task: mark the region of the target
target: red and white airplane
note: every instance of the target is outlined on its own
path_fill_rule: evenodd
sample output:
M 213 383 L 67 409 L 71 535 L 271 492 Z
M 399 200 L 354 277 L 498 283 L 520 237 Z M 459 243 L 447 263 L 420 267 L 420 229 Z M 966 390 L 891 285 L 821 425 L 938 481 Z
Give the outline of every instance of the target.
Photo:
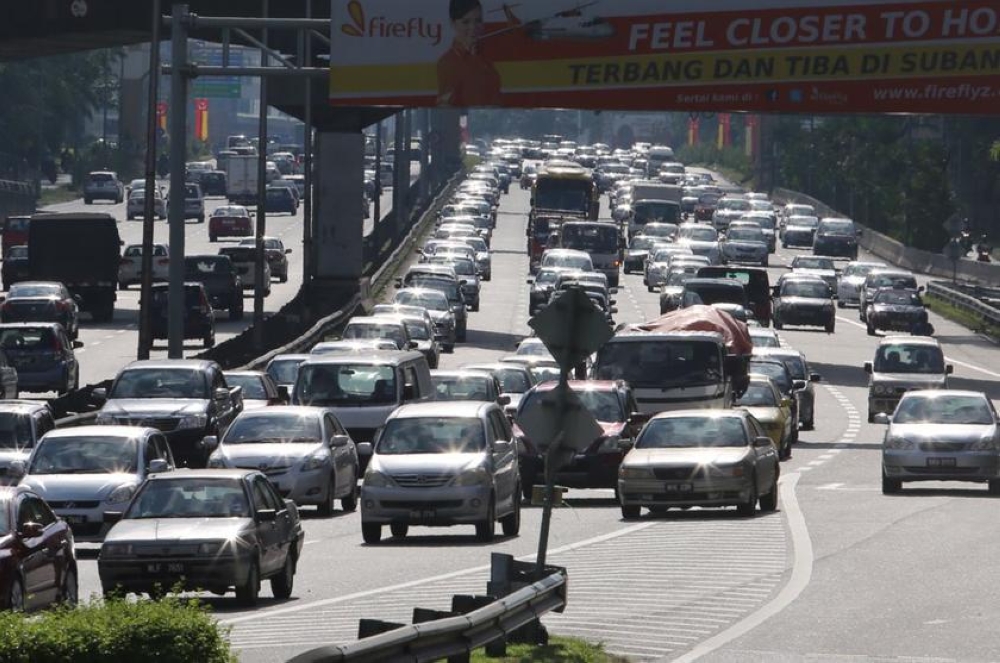
M 556 40 L 598 40 L 610 38 L 615 34 L 615 27 L 604 18 L 585 15 L 583 10 L 601 3 L 601 0 L 594 0 L 590 2 L 579 3 L 572 7 L 541 18 L 522 20 L 512 10 L 521 4 L 504 4 L 492 13 L 503 12 L 507 20 L 507 27 L 484 35 L 483 39 L 489 38 L 517 30 L 524 30 L 530 38 L 541 41 Z

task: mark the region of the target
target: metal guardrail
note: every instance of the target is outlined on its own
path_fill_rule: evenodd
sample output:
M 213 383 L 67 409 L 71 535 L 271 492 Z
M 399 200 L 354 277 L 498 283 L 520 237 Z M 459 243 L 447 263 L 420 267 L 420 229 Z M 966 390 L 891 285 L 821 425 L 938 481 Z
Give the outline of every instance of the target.
M 388 630 L 345 645 L 320 647 L 294 657 L 287 663 L 330 663 L 394 661 L 420 662 L 447 659 L 451 661 L 466 661 L 473 650 L 486 646 L 490 650 L 503 649 L 508 639 L 544 640 L 544 629 L 539 624 L 540 617 L 549 612 L 561 612 L 567 604 L 568 577 L 565 568 L 547 567 L 549 575 L 500 597 L 477 597 L 457 596 L 453 598 L 453 611 L 448 613 L 415 609 L 414 616 L 442 615 L 438 618 L 410 625 L 384 624 Z M 498 567 L 522 576 L 528 572 L 524 562 L 515 562 L 510 555 L 493 554 L 493 575 L 496 579 Z M 490 586 L 501 591 L 524 584 L 507 579 L 491 581 Z M 479 606 L 463 614 L 456 614 L 455 604 Z
M 961 310 L 973 313 L 989 324 L 1000 327 L 1000 309 L 984 302 L 974 296 L 966 294 L 954 288 L 943 282 L 929 282 L 926 290 L 927 294 L 940 299 Z

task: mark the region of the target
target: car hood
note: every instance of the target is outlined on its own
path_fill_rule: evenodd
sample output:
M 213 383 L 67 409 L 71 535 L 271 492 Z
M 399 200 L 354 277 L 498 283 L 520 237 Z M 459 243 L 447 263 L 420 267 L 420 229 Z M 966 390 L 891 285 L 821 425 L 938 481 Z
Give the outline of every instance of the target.
M 785 233 L 792 232 L 803 232 L 814 233 L 816 229 L 813 227 L 802 225 L 796 225 L 790 224 L 785 227 Z
M 683 242 L 679 242 L 689 247 L 693 252 L 703 251 L 718 250 L 719 246 L 719 242 L 689 240 Z
M 932 424 L 925 423 L 903 424 L 892 423 L 888 435 L 914 440 L 942 443 L 969 443 L 978 441 L 981 437 L 995 435 L 996 427 L 990 424 L 980 425 Z
M 925 385 L 929 387 L 934 387 L 943 386 L 946 380 L 944 375 L 936 374 L 901 373 L 897 374 L 889 373 L 878 373 L 873 376 L 873 383 L 881 385 L 895 383 L 906 385 Z
M 481 465 L 485 457 L 485 453 L 447 453 L 384 455 L 376 453 L 370 462 L 369 468 L 392 475 L 426 472 L 426 473 L 457 474 L 466 469 Z
M 105 537 L 104 542 L 182 541 L 233 540 L 238 538 L 240 534 L 253 527 L 253 522 L 250 518 L 223 517 L 211 518 L 204 517 L 200 518 L 124 519 L 115 524 Z
M 260 443 L 238 444 L 223 444 L 217 453 L 222 456 L 231 464 L 238 466 L 250 466 L 261 469 L 261 464 L 266 462 L 268 467 L 287 466 L 297 463 L 312 453 L 322 450 L 326 447 L 317 441 L 307 443 Z
M 452 315 L 452 311 L 445 311 L 433 309 L 428 309 L 429 314 L 433 322 L 438 322 L 443 321 L 447 319 Z
M 208 401 L 199 399 L 155 399 L 115 399 L 107 401 L 101 409 L 101 413 L 113 416 L 132 415 L 167 416 L 182 416 L 190 414 L 204 414 L 208 405 Z
M 750 452 L 749 447 L 723 447 L 721 448 L 689 448 L 647 449 L 639 448 L 631 450 L 623 461 L 624 466 L 639 466 L 712 465 L 726 465 L 738 463 L 746 459 Z
M 31 488 L 47 501 L 84 501 L 103 500 L 116 488 L 127 484 L 138 485 L 141 481 L 136 474 L 119 473 L 115 474 L 47 474 L 29 475 L 23 478 L 20 484 Z
M 864 283 L 865 279 L 864 277 L 851 276 L 849 277 L 841 277 L 839 282 L 843 285 L 848 285 L 853 287 L 858 288 Z
M 873 312 L 877 314 L 881 313 L 900 314 L 916 314 L 924 312 L 924 308 L 922 307 L 907 305 L 895 305 L 873 304 Z
M 740 240 L 726 240 L 723 244 L 724 246 L 736 248 L 750 248 L 758 250 L 766 250 L 766 243 L 762 241 Z

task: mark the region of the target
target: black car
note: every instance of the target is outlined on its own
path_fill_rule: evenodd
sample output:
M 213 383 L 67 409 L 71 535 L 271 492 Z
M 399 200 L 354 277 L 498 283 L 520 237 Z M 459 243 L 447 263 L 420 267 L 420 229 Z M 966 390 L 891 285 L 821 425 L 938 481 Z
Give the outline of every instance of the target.
M 197 180 L 201 187 L 204 196 L 219 196 L 223 197 L 227 195 L 227 175 L 225 171 L 215 170 L 201 173 Z
M 851 219 L 844 219 L 828 218 L 822 220 L 816 230 L 813 245 L 813 251 L 814 255 L 845 257 L 851 260 L 858 260 L 858 237 L 860 233 Z
M 933 327 L 928 321 L 928 313 L 917 291 L 909 289 L 901 289 L 888 288 L 878 290 L 867 306 L 866 314 L 867 334 L 873 337 L 879 331 L 909 332 L 915 335 L 929 336 L 933 334 Z
M 835 329 L 836 312 L 834 305 L 832 288 L 823 280 L 814 276 L 792 276 L 782 278 L 775 290 L 776 300 L 773 309 L 773 321 L 775 329 L 780 330 L 789 325 L 818 326 L 823 327 L 827 333 L 833 333 Z
M 269 186 L 266 190 L 266 213 L 279 213 L 284 212 L 293 215 L 297 213 L 297 207 L 294 195 L 288 188 L 284 187 Z
M 185 256 L 185 281 L 204 283 L 212 308 L 228 310 L 230 319 L 239 320 L 243 318 L 244 308 L 242 282 L 230 258 L 222 255 Z
M 201 339 L 207 349 L 215 345 L 214 313 L 206 290 L 203 284 L 199 282 L 184 283 L 184 339 Z M 152 301 L 151 314 L 151 331 L 153 339 L 167 339 L 169 332 L 168 320 L 169 312 L 169 284 L 153 284 L 151 292 Z
M 3 289 L 9 290 L 12 285 L 29 278 L 28 261 L 28 248 L 26 245 L 12 246 L 3 258 L 2 269 L 0 269 L 0 277 Z
M 71 339 L 76 339 L 79 331 L 79 309 L 75 299 L 64 285 L 56 282 L 36 281 L 22 281 L 10 287 L 6 299 L 0 307 L 0 322 L 6 323 L 17 322 L 53 322 L 61 324 Z

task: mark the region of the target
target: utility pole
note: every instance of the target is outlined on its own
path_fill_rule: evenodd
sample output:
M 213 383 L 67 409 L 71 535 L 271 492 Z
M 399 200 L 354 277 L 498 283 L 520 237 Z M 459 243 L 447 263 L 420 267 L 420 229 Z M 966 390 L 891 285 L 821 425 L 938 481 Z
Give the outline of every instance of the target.
M 149 359 L 152 342 L 151 315 L 152 258 L 154 234 L 155 190 L 156 186 L 157 118 L 156 111 L 158 100 L 160 53 L 161 0 L 153 0 L 152 40 L 150 44 L 146 136 L 145 175 L 145 198 L 142 241 L 140 301 L 140 314 L 137 359 Z
M 168 356 L 172 359 L 183 358 L 184 323 L 185 237 L 185 167 L 186 157 L 188 82 L 187 41 L 189 13 L 187 4 L 174 4 L 172 10 L 171 30 L 172 36 L 171 101 L 172 110 L 170 118 L 170 169 L 169 214 L 170 261 L 169 265 Z M 147 199 L 152 192 L 147 190 Z
M 313 146 L 312 105 L 312 81 L 308 79 L 305 83 L 305 95 L 304 99 L 305 107 L 303 144 L 304 148 L 304 186 L 305 194 L 303 202 L 303 286 L 308 285 L 312 274 L 313 264 L 313 207 L 312 203 L 313 179 L 313 160 L 312 156 Z M 303 36 L 304 42 L 303 47 L 304 57 L 303 66 L 311 66 L 312 60 L 312 35 L 306 31 Z M 306 19 L 312 18 L 312 0 L 306 0 Z
M 266 228 L 266 173 L 268 134 L 267 111 L 267 77 L 260 77 L 260 100 L 258 124 L 259 147 L 258 164 L 258 201 L 255 227 L 256 245 L 254 296 L 253 341 L 256 349 L 262 349 L 264 345 L 263 328 L 265 279 L 264 270 L 265 259 L 264 240 Z M 261 40 L 265 48 L 261 50 L 261 68 L 268 67 L 268 57 L 266 49 L 268 38 L 268 28 L 261 28 Z M 262 17 L 267 19 L 269 11 L 269 0 L 262 0 Z

